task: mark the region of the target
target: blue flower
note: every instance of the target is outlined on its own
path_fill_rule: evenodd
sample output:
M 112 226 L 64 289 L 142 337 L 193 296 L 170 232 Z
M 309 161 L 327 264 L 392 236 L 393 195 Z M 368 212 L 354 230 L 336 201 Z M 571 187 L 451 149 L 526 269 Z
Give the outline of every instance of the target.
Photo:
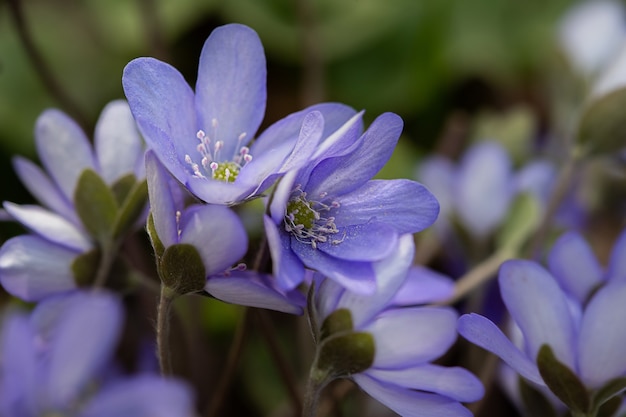
M 212 296 L 223 301 L 243 305 L 270 309 L 297 314 L 301 313 L 304 300 L 303 295 L 295 291 L 287 293 L 274 287 L 271 276 L 253 271 L 246 270 L 243 264 L 232 266 L 242 259 L 248 249 L 248 238 L 244 227 L 236 213 L 226 206 L 206 204 L 194 204 L 185 207 L 181 188 L 164 168 L 152 150 L 146 154 L 146 166 L 153 231 L 151 237 L 157 253 L 158 268 L 166 268 L 164 253 L 170 248 L 181 244 L 192 245 L 199 255 L 202 262 L 203 275 L 201 284 L 195 291 L 204 290 Z
M 269 201 L 269 215 L 264 218 L 265 227 L 279 285 L 290 290 L 303 281 L 306 267 L 317 271 L 356 292 L 374 292 L 376 285 L 373 264 L 389 255 L 401 234 L 417 232 L 431 225 L 437 217 L 439 206 L 437 201 L 427 189 L 419 183 L 407 180 L 371 180 L 391 156 L 402 129 L 402 121 L 396 114 L 388 113 L 379 116 L 365 133 L 361 134 L 362 128 L 361 112 L 328 137 L 324 138 L 308 164 L 298 170 L 292 170 L 280 181 Z
M 504 263 L 501 267 L 498 279 L 503 300 L 523 339 L 519 343 L 513 344 L 494 323 L 477 314 L 464 315 L 459 319 L 458 330 L 468 340 L 497 355 L 525 379 L 541 387 L 547 387 L 537 365 L 538 352 L 545 345 L 549 346 L 557 360 L 569 368 L 590 392 L 597 390 L 613 379 L 626 376 L 626 359 L 623 354 L 623 347 L 626 342 L 626 330 L 622 324 L 621 319 L 626 298 L 626 234 L 622 234 L 615 246 L 608 271 L 604 276 L 589 248 L 577 234 L 567 234 L 558 241 L 550 255 L 551 273 L 535 262 L 522 260 L 511 260 Z
M 318 110 L 327 116 L 327 129 L 335 128 L 354 114 L 353 110 L 341 104 L 321 104 L 291 115 L 271 126 L 252 143 L 264 116 L 266 101 L 266 64 L 263 48 L 257 34 L 251 28 L 237 24 L 230 24 L 215 29 L 205 43 L 201 53 L 195 94 L 180 73 L 170 65 L 152 58 L 139 58 L 130 62 L 124 70 L 123 84 L 131 109 L 145 140 L 168 170 L 197 197 L 205 202 L 219 204 L 235 204 L 257 196 L 294 165 L 305 162 L 309 155 L 302 147 L 312 149 L 316 142 L 297 143 L 298 135 L 304 118 L 310 110 Z
M 19 157 L 14 158 L 15 171 L 26 187 L 42 206 L 32 205 L 21 205 L 5 202 L 4 207 L 12 217 L 34 233 L 13 238 L 6 241 L 0 250 L 0 282 L 9 293 L 28 301 L 36 301 L 54 293 L 70 290 L 77 287 L 73 265 L 79 256 L 95 249 L 96 243 L 79 218 L 75 205 L 75 194 L 79 177 L 87 170 L 93 170 L 111 188 L 131 177 L 134 182 L 142 182 L 145 176 L 143 162 L 144 148 L 127 103 L 123 101 L 113 101 L 104 108 L 95 129 L 95 152 L 85 134 L 75 122 L 62 112 L 54 109 L 44 111 L 37 120 L 35 130 L 35 144 L 45 171 L 29 160 Z
M 3 359 L 0 365 L 0 416 L 35 417 L 49 415 L 61 415 L 70 417 L 108 417 L 112 416 L 155 417 L 181 417 L 193 415 L 193 397 L 188 387 L 175 380 L 167 380 L 157 375 L 144 374 L 136 377 L 113 375 L 109 372 L 123 322 L 123 309 L 119 299 L 106 292 L 82 293 L 75 291 L 71 294 L 53 297 L 40 303 L 30 315 L 13 312 L 8 314 L 3 323 L 0 344 Z
M 409 234 L 400 237 L 392 255 L 374 265 L 379 278 L 379 286 L 373 295 L 356 294 L 342 287 L 333 280 L 324 279 L 315 293 L 315 308 L 312 321 L 317 333 L 316 339 L 322 355 L 325 346 L 334 339 L 354 333 L 366 333 L 372 336 L 374 343 L 373 361 L 367 369 L 342 377 L 350 377 L 366 392 L 402 416 L 427 416 L 434 415 L 457 416 L 471 416 L 471 412 L 459 403 L 479 400 L 484 394 L 483 386 L 475 376 L 463 368 L 437 365 L 430 363 L 446 352 L 456 340 L 457 334 L 455 329 L 457 314 L 452 308 L 415 305 L 434 302 L 442 296 L 442 288 L 452 289 L 448 280 L 436 275 L 424 275 L 422 270 L 413 275 L 408 273 L 414 254 L 413 237 Z M 328 330 L 334 327 L 332 321 L 338 317 L 337 312 L 348 312 L 350 326 L 328 334 Z M 398 299 L 413 307 L 404 308 L 396 306 Z M 343 347 L 350 348 L 349 343 Z

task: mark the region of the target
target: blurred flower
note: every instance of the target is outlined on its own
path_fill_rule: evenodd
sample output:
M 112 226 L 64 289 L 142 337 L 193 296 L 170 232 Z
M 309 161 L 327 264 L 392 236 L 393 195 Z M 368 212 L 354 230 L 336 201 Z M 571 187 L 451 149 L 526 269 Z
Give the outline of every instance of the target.
M 306 267 L 317 271 L 355 292 L 374 292 L 376 285 L 373 263 L 388 257 L 400 234 L 417 232 L 431 225 L 438 215 L 438 202 L 426 188 L 417 182 L 406 180 L 371 180 L 391 156 L 402 129 L 402 120 L 395 114 L 387 113 L 378 117 L 366 132 L 362 134 L 361 114 L 356 115 L 338 130 L 325 139 L 305 167 L 288 173 L 279 183 L 269 201 L 269 216 L 265 216 L 265 227 L 279 285 L 290 290 L 303 281 Z
M 520 260 L 507 261 L 500 268 L 499 281 L 502 298 L 515 324 L 519 329 L 517 343 L 512 343 L 491 321 L 477 314 L 464 315 L 459 319 L 458 330 L 468 340 L 497 355 L 525 379 L 541 387 L 547 387 L 569 407 L 574 407 L 568 399 L 576 383 L 583 387 L 583 394 L 578 393 L 571 397 L 579 397 L 575 406 L 587 403 L 585 412 L 599 404 L 593 403 L 589 393 L 597 392 L 612 380 L 626 376 L 626 359 L 623 354 L 623 347 L 626 342 L 626 329 L 620 323 L 626 296 L 626 265 L 623 261 L 626 255 L 626 234 L 622 234 L 615 246 L 607 273 L 603 275 L 588 247 L 579 235 L 567 234 L 558 241 L 549 256 L 553 275 L 535 262 Z M 556 365 L 552 362 L 545 346 L 549 347 L 558 362 L 569 369 L 572 374 L 564 388 L 560 388 L 552 383 Z M 607 401 L 610 396 L 601 399 Z
M 146 162 L 151 212 L 148 229 L 157 257 L 157 263 L 160 275 L 165 284 L 179 294 L 204 290 L 214 297 L 227 302 L 243 305 L 265 308 L 292 313 L 302 313 L 303 297 L 299 292 L 294 291 L 288 294 L 272 285 L 272 277 L 253 271 L 246 270 L 244 263 L 233 267 L 246 254 L 248 246 L 248 237 L 242 223 L 236 213 L 226 206 L 205 204 L 195 204 L 185 207 L 179 186 L 165 169 L 152 150 L 146 154 Z
M 45 172 L 32 162 L 17 156 L 13 162 L 17 174 L 25 186 L 42 205 L 21 205 L 5 202 L 4 207 L 9 214 L 34 233 L 9 239 L 0 249 L 0 283 L 11 294 L 28 301 L 36 301 L 52 294 L 76 288 L 80 284 L 88 284 L 92 278 L 77 262 L 82 255 L 95 254 L 98 245 L 83 221 L 77 207 L 77 193 L 95 192 L 94 201 L 84 200 L 82 205 L 99 208 L 101 195 L 87 186 L 78 191 L 79 179 L 88 171 L 93 172 L 108 193 L 117 193 L 120 205 L 145 178 L 143 163 L 143 145 L 126 102 L 120 100 L 111 102 L 104 108 L 95 129 L 95 152 L 85 134 L 75 122 L 62 112 L 54 109 L 44 111 L 36 122 L 35 141 Z M 103 218 L 94 218 L 95 222 L 104 222 Z M 133 217 L 131 221 L 139 221 Z
M 200 58 L 195 94 L 180 73 L 170 65 L 152 58 L 139 58 L 130 62 L 124 70 L 123 86 L 134 116 L 147 142 L 167 169 L 196 196 L 205 202 L 220 204 L 236 204 L 259 195 L 287 170 L 306 161 L 316 142 L 297 143 L 298 134 L 304 118 L 310 110 L 318 110 L 327 115 L 327 129 L 336 128 L 354 114 L 353 110 L 341 104 L 321 104 L 288 116 L 270 127 L 251 144 L 264 116 L 266 101 L 266 64 L 263 48 L 257 34 L 251 28 L 238 24 L 230 24 L 215 29 L 205 43 Z
M 75 292 L 70 295 L 52 297 L 40 303 L 30 315 L 11 312 L 5 318 L 0 339 L 2 359 L 0 366 L 0 415 L 7 416 L 32 417 L 55 415 L 86 417 L 132 416 L 137 417 L 181 417 L 193 415 L 193 402 L 192 395 L 186 386 L 175 380 L 168 380 L 156 375 L 143 374 L 137 377 L 111 376 L 108 371 L 111 366 L 123 322 L 123 309 L 119 300 L 112 295 L 104 292 L 83 293 Z
M 332 280 L 324 279 L 315 294 L 315 308 L 312 322 L 318 346 L 318 356 L 314 365 L 323 374 L 328 372 L 330 380 L 339 377 L 350 377 L 369 394 L 402 416 L 444 415 L 449 416 L 471 416 L 471 412 L 459 403 L 479 400 L 484 392 L 482 384 L 475 376 L 463 368 L 430 364 L 448 350 L 457 338 L 455 327 L 457 315 L 453 308 L 426 306 L 403 308 L 395 306 L 400 291 L 405 304 L 414 305 L 433 302 L 450 295 L 441 292 L 450 282 L 436 275 L 429 275 L 426 280 L 422 274 L 407 275 L 414 253 L 413 237 L 409 234 L 401 236 L 392 254 L 374 266 L 379 276 L 379 286 L 373 295 L 354 294 Z M 346 363 L 353 366 L 345 369 Z M 407 280 L 413 281 L 407 286 Z
M 528 192 L 537 197 L 541 203 L 547 201 L 554 180 L 555 170 L 551 164 L 541 161 L 533 161 L 514 174 L 509 155 L 503 147 L 494 141 L 484 141 L 476 144 L 467 150 L 457 165 L 447 158 L 440 156 L 429 157 L 418 166 L 415 177 L 429 187 L 441 204 L 441 214 L 434 227 L 444 234 L 451 232 L 452 222 L 456 221 L 473 237 L 484 240 L 497 229 L 505 219 L 514 198 L 519 193 Z

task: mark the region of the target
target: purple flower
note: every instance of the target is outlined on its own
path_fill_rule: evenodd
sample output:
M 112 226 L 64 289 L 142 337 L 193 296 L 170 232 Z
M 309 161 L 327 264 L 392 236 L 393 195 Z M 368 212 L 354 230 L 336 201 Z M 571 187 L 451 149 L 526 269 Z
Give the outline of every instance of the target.
M 373 295 L 356 294 L 342 287 L 333 280 L 324 279 L 315 294 L 315 308 L 313 318 L 318 346 L 318 365 L 322 362 L 325 354 L 332 353 L 333 344 L 342 338 L 349 342 L 342 344 L 344 349 L 356 348 L 355 352 L 347 352 L 348 356 L 358 357 L 359 347 L 350 346 L 350 336 L 357 334 L 369 334 L 373 340 L 372 361 L 366 369 L 340 376 L 352 378 L 363 390 L 402 416 L 471 416 L 471 412 L 459 403 L 479 400 L 484 392 L 483 386 L 475 376 L 463 368 L 436 365 L 431 362 L 442 355 L 452 346 L 457 336 L 455 328 L 457 314 L 453 309 L 444 307 L 415 306 L 408 308 L 395 307 L 399 291 L 403 292 L 403 303 L 415 305 L 435 301 L 441 297 L 442 282 L 439 276 L 409 275 L 408 271 L 414 254 L 413 237 L 408 234 L 400 237 L 392 255 L 373 265 L 379 277 L 379 286 Z M 344 325 L 338 328 L 336 324 L 340 317 Z M 406 286 L 406 279 L 412 279 L 410 286 Z
M 113 188 L 121 184 L 140 183 L 145 177 L 143 166 L 143 143 L 136 128 L 127 103 L 123 101 L 113 101 L 104 108 L 95 129 L 95 152 L 85 134 L 75 122 L 59 110 L 46 110 L 38 118 L 35 129 L 35 144 L 45 171 L 30 161 L 20 157 L 14 159 L 15 170 L 26 187 L 42 205 L 21 205 L 5 202 L 4 207 L 11 216 L 33 232 L 32 234 L 15 237 L 5 242 L 0 251 L 0 282 L 9 293 L 28 301 L 37 301 L 51 294 L 73 289 L 77 287 L 74 264 L 79 256 L 96 249 L 97 244 L 77 214 L 75 202 L 77 186 L 80 177 L 87 169 L 95 172 L 109 188 Z
M 273 287 L 271 277 L 264 274 L 246 270 L 243 264 L 233 266 L 236 262 L 240 261 L 247 252 L 248 242 L 246 231 L 236 213 L 226 206 L 217 205 L 195 204 L 185 207 L 180 187 L 160 163 L 153 151 L 146 153 L 146 166 L 151 212 L 150 222 L 153 226 L 151 237 L 157 256 L 158 266 L 163 277 L 163 271 L 189 265 L 178 265 L 176 258 L 167 254 L 175 252 L 171 249 L 183 245 L 191 245 L 199 256 L 202 264 L 198 267 L 203 271 L 199 284 L 192 284 L 184 283 L 172 285 L 185 285 L 186 290 L 191 292 L 204 290 L 214 297 L 227 302 L 249 306 L 265 308 L 292 313 L 301 313 L 304 300 L 301 294 L 294 291 L 287 293 Z M 184 263 L 189 264 L 190 260 L 184 257 Z M 181 288 L 171 288 L 179 292 Z M 192 278 L 185 275 L 184 280 Z
M 264 116 L 266 101 L 266 63 L 262 45 L 256 33 L 248 27 L 237 24 L 230 24 L 215 29 L 205 43 L 201 53 L 195 94 L 180 73 L 170 65 L 152 58 L 139 58 L 130 62 L 124 70 L 123 84 L 131 109 L 145 140 L 168 170 L 197 197 L 206 202 L 220 204 L 235 204 L 257 196 L 266 189 L 281 175 L 293 166 L 306 161 L 315 142 L 297 143 L 298 136 L 304 117 L 312 110 L 320 110 L 327 118 L 327 129 L 336 128 L 354 114 L 353 110 L 341 104 L 321 104 L 291 115 L 271 126 L 250 145 Z
M 77 417 L 108 417 L 113 415 L 123 417 L 181 417 L 193 415 L 193 400 L 189 389 L 180 382 L 146 374 L 136 377 L 111 376 L 109 372 L 123 322 L 123 309 L 119 300 L 110 294 L 103 292 L 84 293 L 76 291 L 70 295 L 52 297 L 40 303 L 30 315 L 12 312 L 5 318 L 0 339 L 0 347 L 3 359 L 0 365 L 0 416 L 35 417 L 45 415 L 59 415 Z
M 599 389 L 615 378 L 626 376 L 626 359 L 623 354 L 623 347 L 626 342 L 626 330 L 621 322 L 626 295 L 626 265 L 623 261 L 626 251 L 626 234 L 622 234 L 615 246 L 608 271 L 603 280 L 595 259 L 582 239 L 573 233 L 562 237 L 549 256 L 553 275 L 535 262 L 520 260 L 507 261 L 500 267 L 499 280 L 502 298 L 522 338 L 517 345 L 511 342 L 494 323 L 477 314 L 464 315 L 459 320 L 458 327 L 460 334 L 470 341 L 497 355 L 525 379 L 541 387 L 547 386 L 570 407 L 565 396 L 546 381 L 538 366 L 538 356 L 545 344 L 549 347 L 558 361 L 571 370 L 585 388 L 591 392 Z
M 451 228 L 450 222 L 456 219 L 473 236 L 480 239 L 487 238 L 503 222 L 513 199 L 519 192 L 530 192 L 541 201 L 546 201 L 553 182 L 555 172 L 553 167 L 546 162 L 535 161 L 529 164 L 518 172 L 514 174 L 509 156 L 503 147 L 496 142 L 487 141 L 476 144 L 465 153 L 457 166 L 447 158 L 437 156 L 429 158 L 419 165 L 416 177 L 431 189 L 441 204 L 442 214 L 434 225 L 446 234 Z
M 426 188 L 419 183 L 407 180 L 370 180 L 390 158 L 402 129 L 402 121 L 396 114 L 388 113 L 379 116 L 363 135 L 360 112 L 324 140 L 305 167 L 291 171 L 281 180 L 269 201 L 269 216 L 265 216 L 264 222 L 278 282 L 283 288 L 292 289 L 303 281 L 306 268 L 315 270 L 355 292 L 373 292 L 376 287 L 373 263 L 388 257 L 401 234 L 418 232 L 433 223 L 439 211 L 438 202 Z

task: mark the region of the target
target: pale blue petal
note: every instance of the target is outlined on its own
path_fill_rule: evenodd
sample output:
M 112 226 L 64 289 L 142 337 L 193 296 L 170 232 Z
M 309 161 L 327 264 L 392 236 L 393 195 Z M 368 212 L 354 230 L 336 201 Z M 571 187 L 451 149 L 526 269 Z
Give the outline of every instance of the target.
M 397 243 L 398 234 L 394 228 L 387 224 L 374 221 L 366 224 L 357 224 L 344 227 L 340 225 L 337 233 L 327 235 L 327 242 L 317 243 L 317 249 L 331 256 L 342 259 L 354 261 L 379 261 L 385 258 L 392 250 Z
M 360 224 L 376 221 L 389 224 L 400 234 L 418 232 L 432 225 L 439 213 L 439 205 L 436 199 L 423 185 L 409 180 L 399 179 L 397 180 L 372 180 L 350 193 L 336 198 L 340 205 L 338 209 L 332 211 L 331 215 L 335 218 L 335 223 L 342 226 Z
M 75 224 L 80 223 L 74 211 L 73 204 L 62 194 L 60 190 L 40 168 L 29 160 L 19 157 L 14 157 L 13 162 L 14 170 L 22 182 L 31 194 L 43 205 L 63 216 Z
M 111 102 L 104 108 L 96 125 L 94 137 L 94 145 L 101 174 L 106 183 L 110 185 L 123 176 L 129 174 L 134 174 L 137 161 L 143 154 L 143 142 L 139 134 L 134 120 L 127 102 L 122 100 L 116 100 Z
M 515 186 L 518 193 L 523 192 L 528 192 L 537 197 L 539 202 L 546 205 L 551 194 L 556 177 L 556 170 L 554 165 L 546 161 L 537 160 L 529 163 L 516 173 L 515 178 Z
M 581 235 L 575 232 L 568 232 L 560 237 L 554 244 L 549 254 L 548 263 L 551 272 L 565 291 L 576 299 L 579 303 L 584 303 L 592 290 L 602 282 L 603 271 L 598 261 L 591 248 Z
M 400 237 L 397 244 L 393 249 L 390 256 L 383 260 L 374 264 L 374 270 L 376 277 L 377 288 L 375 293 L 370 295 L 366 295 L 345 291 L 338 303 L 337 308 L 346 308 L 350 310 L 352 314 L 353 326 L 357 329 L 361 328 L 379 312 L 384 309 L 407 277 L 407 272 L 412 262 L 415 247 L 412 235 L 407 234 Z
M 417 265 L 410 268 L 408 274 L 407 278 L 395 294 L 391 304 L 401 306 L 407 306 L 439 302 L 443 301 L 451 297 L 454 292 L 454 282 L 451 278 L 432 270 L 422 266 Z
M 205 266 L 207 276 L 225 271 L 244 256 L 248 247 L 248 238 L 244 227 L 236 213 L 225 206 L 207 205 L 196 205 L 188 207 L 183 213 L 180 222 L 181 233 L 179 242 L 193 245 L 199 252 Z
M 315 294 L 316 300 L 315 302 L 317 314 L 320 321 L 319 326 L 328 315 L 339 308 L 338 303 L 341 299 L 344 292 L 346 292 L 345 288 L 333 280 L 325 278 L 318 274 L 323 280 L 317 289 Z
M 295 237 L 291 237 L 291 247 L 294 252 L 306 267 L 315 270 L 328 277 L 336 281 L 351 291 L 363 294 L 373 294 L 376 288 L 376 278 L 373 266 L 371 262 L 350 261 L 336 258 L 326 254 L 320 250 L 314 249 L 310 245 L 298 241 Z
M 457 315 L 453 309 L 438 307 L 421 307 L 417 308 L 399 308 L 388 310 L 380 314 L 362 329 L 375 337 L 376 351 L 373 367 L 382 368 L 399 368 L 421 364 L 431 361 L 443 355 L 452 345 L 456 339 L 457 335 L 456 329 Z
M 458 321 L 458 332 L 465 338 L 472 343 L 497 355 L 523 377 L 539 385 L 545 386 L 535 363 L 534 358 L 531 360 L 512 343 L 493 322 L 482 316 L 473 313 L 461 316 Z
M 213 204 L 230 205 L 238 204 L 247 198 L 253 196 L 253 192 L 258 186 L 258 184 L 250 181 L 246 182 L 238 178 L 233 182 L 227 182 L 204 178 L 199 178 L 191 176 L 186 179 L 184 184 L 189 190 L 201 200 L 207 203 Z
M 85 169 L 97 170 L 91 145 L 86 135 L 75 121 L 59 110 L 50 109 L 43 112 L 36 121 L 35 132 L 35 142 L 38 154 L 44 166 L 51 177 L 59 187 L 68 201 L 73 201 L 75 188 L 79 177 Z
M 6 291 L 13 295 L 26 301 L 38 301 L 50 295 L 75 289 L 76 285 L 74 280 L 71 266 L 79 253 L 32 235 L 23 235 L 7 240 L 0 249 L 0 282 Z
M 152 150 L 146 152 L 146 174 L 151 214 L 152 212 L 153 222 L 159 239 L 166 248 L 178 242 L 177 207 L 169 185 L 169 179 L 170 175 L 164 168 Z
M 457 401 L 447 397 L 435 394 L 421 392 L 403 388 L 397 385 L 382 382 L 370 377 L 366 374 L 355 374 L 353 377 L 354 381 L 367 393 L 403 417 L 472 417 L 472 413 Z
M 201 157 L 197 150 L 198 140 L 197 135 L 198 129 L 193 92 L 181 74 L 170 65 L 152 58 L 137 58 L 129 63 L 124 69 L 122 82 L 127 99 L 134 118 L 149 148 L 153 149 L 158 157 L 165 166 L 180 182 L 184 183 L 187 177 L 193 175 L 192 169 L 185 161 L 185 155 L 189 155 L 196 163 L 201 164 Z
M 289 290 L 293 289 L 302 283 L 304 279 L 305 271 L 303 264 L 291 249 L 291 240 L 290 236 L 280 232 L 277 227 L 269 217 L 265 214 L 264 221 L 265 231 L 272 260 L 273 264 L 273 272 L 276 277 L 279 286 L 285 290 Z
M 81 417 L 190 417 L 194 415 L 194 401 L 192 390 L 180 381 L 173 379 L 165 379 L 159 376 L 144 375 L 121 381 L 115 382 L 104 388 L 86 404 L 85 410 L 81 413 Z
M 286 213 L 287 205 L 291 196 L 293 188 L 295 187 L 295 182 L 298 176 L 298 171 L 291 171 L 281 178 L 269 199 L 269 211 L 271 218 L 275 224 L 283 226 L 284 220 Z
M 54 243 L 80 252 L 84 252 L 93 248 L 94 246 L 88 234 L 74 225 L 64 218 L 39 206 L 31 205 L 18 205 L 5 201 L 4 206 L 8 213 L 19 222 L 44 238 Z
M 613 246 L 607 270 L 606 277 L 607 281 L 611 282 L 615 281 L 626 282 L 626 230 L 623 230 L 615 242 Z
M 464 155 L 458 171 L 455 192 L 456 199 L 455 204 L 456 211 L 465 228 L 476 237 L 483 238 L 492 232 L 499 225 L 506 215 L 513 192 L 511 173 L 511 164 L 507 153 L 502 147 L 493 142 L 486 142 L 474 146 Z
M 556 281 L 545 269 L 535 262 L 520 260 L 511 260 L 502 264 L 499 275 L 499 281 L 502 298 L 509 312 L 524 334 L 529 356 L 535 360 L 541 346 L 546 343 L 552 348 L 555 355 L 558 359 L 572 369 L 576 369 L 575 351 L 576 331 L 574 321 L 566 298 Z
M 484 388 L 479 379 L 470 372 L 463 368 L 459 367 L 447 367 L 436 365 L 426 364 L 418 366 L 396 369 L 386 369 L 372 368 L 365 371 L 368 375 L 379 380 L 402 386 L 406 388 L 430 392 L 446 396 L 455 400 L 465 402 L 471 402 L 479 400 L 484 394 Z
M 123 309 L 120 301 L 112 294 L 101 292 L 95 293 L 79 293 L 70 300 L 59 322 L 51 344 L 49 370 L 45 384 L 48 397 L 50 402 L 59 407 L 79 399 L 80 395 L 88 388 L 88 383 L 94 380 L 108 363 L 114 353 L 123 321 Z
M 456 177 L 454 164 L 448 158 L 436 155 L 423 160 L 418 166 L 416 174 L 416 179 L 425 185 L 434 195 L 440 204 L 442 216 L 447 216 L 454 211 L 454 197 L 453 190 Z
M 256 32 L 247 26 L 235 23 L 215 28 L 206 41 L 201 53 L 196 86 L 196 104 L 199 126 L 213 139 L 224 143 L 222 151 L 223 159 L 228 159 L 238 151 L 238 138 L 242 133 L 246 133 L 246 142 L 253 138 L 264 116 L 266 97 L 266 65 L 263 47 Z M 214 133 L 212 126 L 214 120 L 218 122 Z M 247 144 L 241 142 L 239 146 Z
M 626 282 L 615 282 L 607 285 L 599 290 L 593 297 L 586 308 L 582 320 L 578 342 L 578 347 L 580 374 L 587 387 L 598 388 L 611 379 L 624 376 L 626 372 L 626 356 L 623 351 L 626 344 L 626 328 L 623 324 L 624 314 L 624 307 L 626 303 Z
M 229 303 L 278 311 L 293 314 L 302 314 L 306 301 L 303 295 L 299 293 L 293 292 L 289 295 L 275 287 L 271 281 L 273 278 L 267 276 L 263 276 L 253 271 L 234 271 L 227 276 L 216 276 L 208 278 L 205 288 L 207 292 L 216 298 Z M 301 295 L 298 298 L 296 294 Z

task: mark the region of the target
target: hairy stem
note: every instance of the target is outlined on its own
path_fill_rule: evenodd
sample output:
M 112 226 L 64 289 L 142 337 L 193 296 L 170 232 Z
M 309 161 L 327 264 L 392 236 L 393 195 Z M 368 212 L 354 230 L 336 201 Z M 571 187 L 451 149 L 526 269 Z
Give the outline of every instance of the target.
M 176 297 L 176 293 L 162 283 L 159 303 L 157 313 L 157 346 L 160 369 L 163 376 L 168 376 L 172 375 L 171 355 L 169 342 L 170 324 L 170 312 L 172 303 Z

